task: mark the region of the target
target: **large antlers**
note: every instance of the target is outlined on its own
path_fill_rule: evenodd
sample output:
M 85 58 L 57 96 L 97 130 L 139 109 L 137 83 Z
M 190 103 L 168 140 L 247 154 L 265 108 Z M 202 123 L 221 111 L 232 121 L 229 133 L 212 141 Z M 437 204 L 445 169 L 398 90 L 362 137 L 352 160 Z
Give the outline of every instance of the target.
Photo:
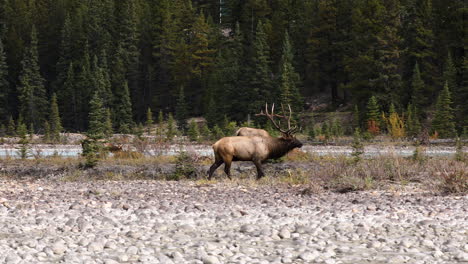
M 292 127 L 291 129 L 291 125 L 292 111 L 290 106 L 288 103 L 289 112 L 289 116 L 286 116 L 285 110 L 283 105 L 281 105 L 283 115 L 279 115 L 274 113 L 275 104 L 274 103 L 272 104 L 271 113 L 268 112 L 268 103 L 266 103 L 265 108 L 265 112 L 264 114 L 263 110 L 258 114 L 255 115 L 258 116 L 266 116 L 279 131 L 284 134 L 288 135 L 288 136 L 293 134 L 297 130 L 297 126 Z M 275 122 L 274 117 L 278 117 L 286 120 L 288 125 L 288 129 L 286 130 L 281 129 L 280 124 Z

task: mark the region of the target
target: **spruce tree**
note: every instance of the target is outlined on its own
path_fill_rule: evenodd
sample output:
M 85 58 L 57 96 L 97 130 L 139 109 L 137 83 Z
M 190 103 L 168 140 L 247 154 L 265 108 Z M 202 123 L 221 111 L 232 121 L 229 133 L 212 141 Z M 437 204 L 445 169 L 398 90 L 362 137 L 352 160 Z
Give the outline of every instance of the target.
M 462 71 L 462 81 L 460 85 L 459 90 L 455 95 L 458 99 L 459 105 L 458 103 L 457 113 L 460 129 L 465 137 L 468 137 L 468 104 L 465 102 L 468 102 L 468 57 L 466 54 L 463 58 Z
M 191 45 L 193 50 L 192 53 L 192 60 L 193 62 L 192 73 L 199 78 L 201 78 L 207 68 L 209 68 L 213 63 L 213 55 L 215 52 L 215 50 L 209 47 L 209 40 L 208 38 L 210 29 L 208 24 L 205 19 L 204 14 L 200 12 L 193 25 L 192 31 L 193 35 L 193 39 Z
M 414 137 L 418 135 L 421 129 L 421 124 L 420 126 L 419 118 L 416 107 L 410 103 L 407 107 L 406 116 L 406 121 L 405 123 L 406 127 L 407 135 L 410 136 Z
M 162 110 L 160 110 L 158 114 L 158 124 L 161 125 L 163 124 L 164 120 L 164 118 Z
M 140 38 L 140 32 L 138 31 L 137 16 L 137 5 L 136 1 L 126 0 L 120 3 L 117 7 L 118 14 L 122 18 L 117 22 L 118 38 L 119 44 L 121 47 L 120 53 L 123 64 L 124 75 L 127 79 L 129 90 L 129 98 L 131 103 L 132 111 L 136 116 L 140 120 L 144 118 L 145 112 L 144 99 L 145 101 L 144 95 L 139 84 L 140 78 L 141 78 L 139 69 L 140 61 L 140 51 L 138 47 L 138 42 Z
M 72 37 L 73 31 L 71 23 L 70 15 L 67 14 L 61 31 L 61 35 L 59 51 L 59 58 L 56 65 L 55 69 L 57 73 L 57 78 L 54 83 L 54 91 L 58 92 L 67 79 L 69 71 L 69 67 L 73 60 L 73 54 Z
M 13 119 L 11 115 L 9 118 L 7 129 L 7 135 L 10 136 L 16 136 L 16 127 L 14 119 Z
M 368 131 L 375 135 L 379 133 L 380 131 L 380 108 L 378 104 L 377 100 L 375 96 L 371 96 L 368 102 L 367 107 L 367 120 L 366 118 L 367 123 L 367 127 Z
M 61 133 L 63 129 L 60 118 L 58 105 L 57 102 L 57 97 L 55 93 L 52 95 L 51 102 L 50 111 L 49 122 L 50 126 L 51 138 L 52 140 L 56 141 L 60 140 L 60 133 Z
M 175 135 L 176 135 L 177 131 L 176 126 L 172 113 L 169 113 L 168 118 L 168 122 L 167 126 L 166 137 L 168 140 L 172 140 Z
M 184 88 L 182 85 L 179 89 L 178 97 L 177 100 L 175 117 L 179 128 L 184 131 L 186 127 L 187 111 L 187 104 L 185 99 Z
M 360 114 L 359 109 L 357 104 L 355 104 L 353 111 L 353 128 L 356 129 L 354 128 L 359 128 L 361 123 L 360 120 Z
M 413 74 L 411 82 L 412 94 L 411 99 L 412 103 L 416 108 L 420 109 L 424 109 L 428 104 L 428 96 L 426 92 L 425 91 L 425 85 L 421 77 L 418 63 L 416 63 L 414 67 Z
M 99 139 L 104 138 L 106 131 L 106 110 L 103 105 L 103 101 L 100 97 L 98 92 L 95 92 L 90 102 L 90 110 L 88 119 L 89 123 L 87 133 L 89 137 L 95 139 Z
M 74 86 L 74 94 L 76 102 L 76 114 L 77 118 L 75 122 L 75 129 L 83 130 L 86 128 L 87 114 L 89 111 L 89 103 L 97 87 L 92 86 L 95 84 L 94 76 L 91 71 L 91 64 L 89 50 L 89 45 L 87 40 L 86 40 L 81 54 L 82 58 L 79 62 L 79 70 L 76 75 Z
M 105 128 L 104 131 L 106 138 L 108 138 L 112 137 L 113 133 L 113 129 L 112 120 L 111 112 L 109 108 L 106 108 Z
M 447 59 L 446 59 L 444 67 L 443 76 L 444 81 L 447 82 L 449 90 L 451 93 L 458 92 L 457 81 L 457 70 L 453 62 L 452 57 L 450 53 L 448 53 Z
M 225 134 L 223 130 L 216 124 L 213 128 L 213 136 L 215 140 L 219 139 L 225 136 Z
M 433 15 L 432 0 L 415 0 L 406 2 L 406 13 L 403 20 L 403 29 L 402 33 L 404 41 L 403 43 L 405 50 L 403 54 L 403 58 L 406 65 L 405 74 L 407 78 L 411 75 L 411 70 L 417 61 L 420 69 L 421 78 L 425 84 L 420 92 L 429 100 L 429 96 L 433 94 L 435 90 L 437 72 L 437 68 L 435 62 L 434 46 Z M 413 102 L 418 109 L 422 110 L 421 105 L 415 102 Z
M 297 86 L 299 81 L 299 76 L 296 72 L 293 65 L 293 54 L 292 49 L 289 38 L 289 34 L 286 32 L 283 42 L 282 55 L 280 63 L 279 76 L 279 93 L 280 99 L 282 104 L 286 105 L 290 104 L 293 110 L 296 112 L 301 110 L 302 100 Z
M 272 95 L 273 94 L 270 63 L 270 49 L 267 40 L 267 36 L 263 24 L 260 20 L 257 25 L 256 33 L 252 48 L 252 52 L 249 63 L 250 67 L 245 77 L 247 78 L 248 85 L 247 86 L 248 90 L 246 94 L 246 98 L 243 98 L 247 103 L 248 114 L 257 112 L 259 107 L 264 105 L 265 102 L 271 101 Z
M 353 150 L 351 156 L 353 157 L 353 161 L 356 163 L 360 161 L 361 160 L 361 156 L 364 152 L 364 145 L 363 145 L 359 128 L 355 128 L 355 130 L 353 136 L 352 148 Z
M 206 122 L 202 125 L 202 126 L 200 130 L 200 133 L 201 137 L 205 140 L 209 140 L 211 137 L 211 132 Z
M 315 121 L 313 115 L 311 115 L 309 120 L 308 129 L 308 136 L 310 140 L 315 140 L 316 135 L 315 130 Z
M 198 124 L 194 121 L 192 120 L 190 123 L 187 135 L 188 135 L 190 141 L 198 141 L 200 136 L 199 127 L 198 129 Z
M 149 108 L 147 109 L 146 118 L 146 123 L 145 125 L 147 126 L 148 132 L 147 130 L 148 134 L 148 136 L 151 132 L 151 127 L 154 121 L 153 122 L 153 117 L 152 113 L 151 108 Z
M 452 106 L 451 94 L 448 86 L 448 82 L 446 82 L 444 88 L 439 95 L 436 106 L 436 112 L 432 124 L 432 130 L 439 135 L 440 138 L 448 138 L 455 137 L 456 135 L 454 119 L 454 115 Z
M 216 104 L 214 99 L 211 95 L 209 100 L 208 107 L 208 111 L 206 115 L 206 119 L 209 125 L 212 127 L 219 122 L 219 118 L 220 114 L 218 109 L 216 108 Z
M 44 121 L 43 130 L 44 128 L 44 133 L 43 140 L 44 142 L 48 142 L 51 138 L 51 129 L 48 121 L 46 121 L 48 120 Z
M 36 128 L 41 127 L 46 118 L 47 110 L 47 105 L 46 90 L 44 84 L 45 81 L 41 75 L 39 65 L 38 50 L 37 48 L 38 42 L 36 29 L 33 25 L 31 32 L 29 45 L 26 49 L 21 64 L 22 67 L 19 79 L 18 91 L 19 95 L 18 97 L 20 102 L 20 112 L 24 119 L 24 123 L 33 124 Z
M 128 87 L 127 82 L 124 82 L 118 95 L 116 107 L 116 125 L 120 133 L 126 134 L 130 132 L 133 126 L 131 101 Z
M 2 36 L 0 33 L 0 122 L 6 120 L 6 115 L 8 111 L 8 100 L 9 92 L 8 71 L 6 56 L 2 40 Z
M 21 159 L 25 159 L 28 157 L 29 153 L 29 140 L 27 136 L 28 130 L 27 131 L 27 126 L 22 122 L 18 122 L 17 130 L 17 134 L 20 138 L 19 142 L 20 146 L 18 149 L 18 152 Z
M 62 88 L 58 92 L 58 98 L 60 110 L 62 117 L 64 127 L 68 130 L 77 129 L 78 115 L 78 103 L 79 103 L 77 91 L 75 88 L 75 76 L 73 63 L 70 63 L 68 66 L 67 74 Z
M 239 23 L 236 23 L 235 29 L 232 38 L 232 42 L 230 42 L 219 53 L 221 54 L 218 58 L 215 69 L 222 69 L 219 79 L 221 82 L 220 92 L 225 95 L 225 96 L 222 102 L 224 110 L 222 114 L 227 114 L 237 121 L 243 120 L 248 113 L 249 115 L 249 110 L 247 107 L 247 90 L 248 88 L 241 76 L 243 66 L 243 62 L 245 58 L 244 46 L 244 36 L 241 31 Z
M 372 121 L 379 122 L 380 120 L 380 108 L 378 104 L 377 100 L 375 96 L 371 96 L 368 102 L 367 107 L 367 121 Z

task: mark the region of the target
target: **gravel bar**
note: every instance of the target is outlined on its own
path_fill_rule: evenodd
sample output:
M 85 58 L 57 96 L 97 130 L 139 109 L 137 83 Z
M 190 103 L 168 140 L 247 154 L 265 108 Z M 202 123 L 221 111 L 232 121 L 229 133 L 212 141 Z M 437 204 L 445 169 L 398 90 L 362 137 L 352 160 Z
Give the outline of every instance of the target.
M 228 263 L 299 263 L 354 264 L 361 263 L 384 264 L 409 263 L 413 264 L 468 263 L 468 196 L 437 196 L 423 192 L 402 190 L 377 191 L 340 194 L 336 193 L 306 194 L 301 186 L 249 186 L 227 181 L 212 183 L 188 181 L 175 182 L 165 181 L 114 181 L 68 182 L 52 180 L 19 181 L 2 179 L 0 183 L 0 263 L 165 263 L 196 263 L 205 264 Z

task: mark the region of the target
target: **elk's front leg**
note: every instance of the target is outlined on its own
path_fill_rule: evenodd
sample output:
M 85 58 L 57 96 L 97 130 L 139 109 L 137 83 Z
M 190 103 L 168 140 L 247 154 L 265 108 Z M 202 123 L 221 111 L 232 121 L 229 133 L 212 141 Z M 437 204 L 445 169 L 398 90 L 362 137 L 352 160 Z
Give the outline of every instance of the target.
M 257 160 L 254 160 L 253 162 L 255 165 L 257 169 L 257 180 L 258 180 L 265 175 L 263 171 L 263 170 L 262 166 L 261 161 Z

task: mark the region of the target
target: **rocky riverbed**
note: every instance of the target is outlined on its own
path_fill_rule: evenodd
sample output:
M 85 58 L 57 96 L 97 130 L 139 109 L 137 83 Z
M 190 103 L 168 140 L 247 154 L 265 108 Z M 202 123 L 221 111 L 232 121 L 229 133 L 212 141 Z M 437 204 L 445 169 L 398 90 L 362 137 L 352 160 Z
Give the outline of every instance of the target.
M 302 187 L 282 185 L 277 187 L 243 184 L 225 181 L 214 183 L 203 181 L 114 181 L 66 182 L 54 180 L 17 181 L 2 179 L 0 185 L 0 263 L 198 263 L 374 263 L 409 263 L 413 264 L 468 263 L 468 196 L 437 196 L 419 191 L 415 188 L 340 194 L 334 193 L 306 194 Z

